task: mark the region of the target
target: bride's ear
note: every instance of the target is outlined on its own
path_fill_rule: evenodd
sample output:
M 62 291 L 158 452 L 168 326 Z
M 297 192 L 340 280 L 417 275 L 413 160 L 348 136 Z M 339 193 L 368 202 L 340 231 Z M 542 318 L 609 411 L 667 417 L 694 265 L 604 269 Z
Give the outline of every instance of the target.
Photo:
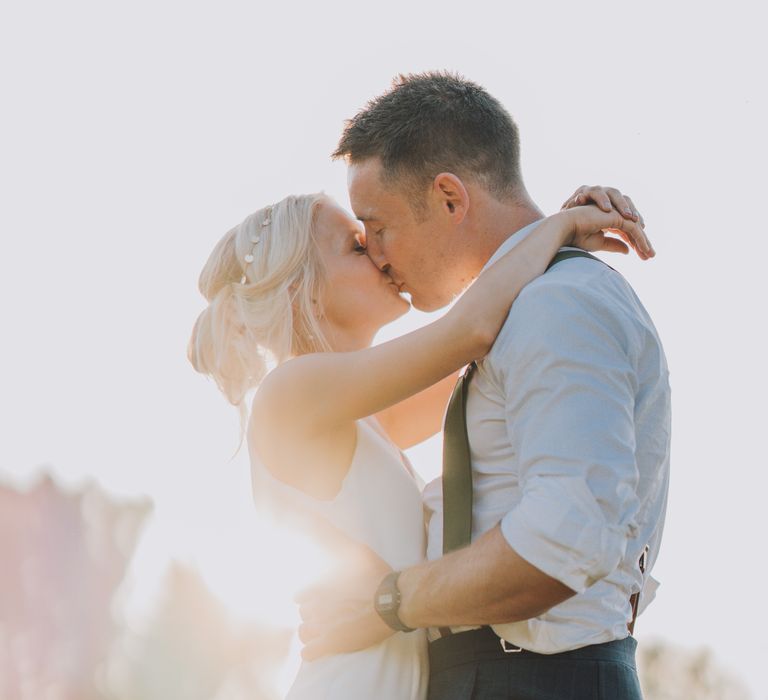
M 437 175 L 433 181 L 433 194 L 437 199 L 440 207 L 456 226 L 460 224 L 466 216 L 469 206 L 469 196 L 466 188 L 460 178 L 452 173 L 445 172 Z

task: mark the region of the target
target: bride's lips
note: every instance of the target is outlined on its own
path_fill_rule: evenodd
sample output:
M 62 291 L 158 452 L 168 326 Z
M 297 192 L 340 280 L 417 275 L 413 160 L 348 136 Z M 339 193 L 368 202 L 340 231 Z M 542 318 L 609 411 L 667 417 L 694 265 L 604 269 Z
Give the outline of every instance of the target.
M 394 288 L 397 294 L 402 298 L 408 301 L 407 297 L 405 296 L 407 293 L 404 288 L 405 288 L 405 283 L 399 283 L 393 280 L 388 284 Z

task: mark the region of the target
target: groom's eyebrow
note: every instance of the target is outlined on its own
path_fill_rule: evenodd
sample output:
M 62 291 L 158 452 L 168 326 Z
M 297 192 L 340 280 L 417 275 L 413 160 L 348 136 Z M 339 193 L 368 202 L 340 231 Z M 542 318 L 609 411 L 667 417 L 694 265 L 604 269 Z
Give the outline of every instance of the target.
M 360 221 L 364 223 L 375 221 L 379 220 L 378 219 L 374 212 L 369 212 L 365 214 L 356 214 L 356 218 Z

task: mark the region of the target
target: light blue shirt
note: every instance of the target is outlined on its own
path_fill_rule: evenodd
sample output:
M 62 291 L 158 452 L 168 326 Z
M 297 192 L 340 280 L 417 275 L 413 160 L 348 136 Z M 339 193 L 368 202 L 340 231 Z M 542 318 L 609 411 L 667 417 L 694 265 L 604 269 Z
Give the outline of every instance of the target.
M 473 539 L 500 523 L 509 546 L 533 565 L 578 593 L 540 616 L 521 622 L 494 626 L 496 633 L 514 644 L 539 653 L 553 653 L 627 637 L 631 594 L 643 588 L 642 608 L 651 600 L 656 583 L 648 577 L 659 550 L 668 493 L 670 433 L 670 393 L 667 364 L 659 337 L 648 314 L 625 279 L 603 263 L 583 258 L 564 260 L 525 287 L 515 303 L 489 355 L 480 363 L 468 390 L 467 420 L 474 484 Z M 440 480 L 428 484 L 424 499 L 430 511 L 428 558 L 438 558 L 442 551 L 442 514 Z M 489 265 L 533 231 L 537 222 L 511 236 L 489 261 Z M 638 560 L 646 543 L 651 549 L 645 577 L 639 571 Z

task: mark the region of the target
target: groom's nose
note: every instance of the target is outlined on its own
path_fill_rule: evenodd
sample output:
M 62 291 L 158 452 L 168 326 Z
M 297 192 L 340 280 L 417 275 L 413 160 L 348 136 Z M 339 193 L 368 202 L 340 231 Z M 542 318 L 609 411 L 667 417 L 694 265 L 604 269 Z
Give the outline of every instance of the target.
M 385 272 L 389 269 L 389 265 L 379 246 L 374 242 L 369 240 L 367 248 L 367 252 L 369 257 L 376 266 L 381 270 Z

